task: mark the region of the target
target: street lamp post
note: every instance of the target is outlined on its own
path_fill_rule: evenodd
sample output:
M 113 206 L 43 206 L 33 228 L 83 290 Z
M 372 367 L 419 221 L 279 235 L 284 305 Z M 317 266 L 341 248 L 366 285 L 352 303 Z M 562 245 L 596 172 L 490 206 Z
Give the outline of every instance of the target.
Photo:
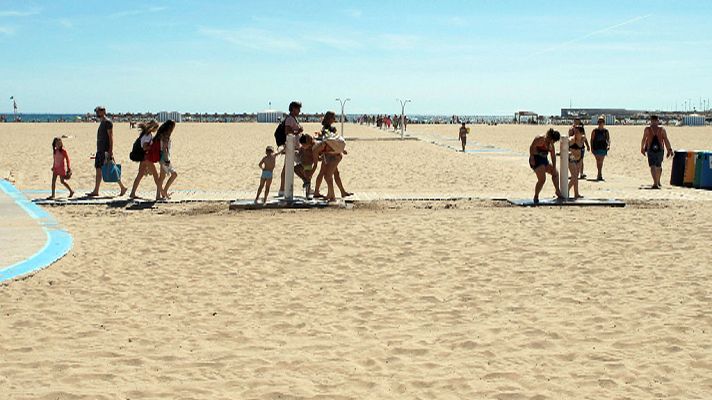
M 400 126 L 401 124 L 401 141 L 404 137 L 404 127 L 405 123 L 404 118 L 404 113 L 405 105 L 411 101 L 410 99 L 402 100 L 398 99 L 396 100 L 400 102 L 402 108 Z
M 341 126 L 341 135 L 343 138 L 344 134 L 344 113 L 345 103 L 351 100 L 350 98 L 347 98 L 342 101 L 340 98 L 336 98 L 338 99 L 334 100 L 339 102 L 341 106 L 341 120 L 340 118 Z

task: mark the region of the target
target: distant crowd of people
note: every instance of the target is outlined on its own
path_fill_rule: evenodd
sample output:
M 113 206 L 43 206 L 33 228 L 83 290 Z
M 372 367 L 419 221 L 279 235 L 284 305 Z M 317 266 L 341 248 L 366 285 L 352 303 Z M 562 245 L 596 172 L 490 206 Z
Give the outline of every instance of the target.
M 579 180 L 587 178 L 584 172 L 584 156 L 586 151 L 592 152 L 596 160 L 597 174 L 595 181 L 604 181 L 602 173 L 605 158 L 608 154 L 611 145 L 610 134 L 605 125 L 605 116 L 600 116 L 597 121 L 597 127 L 592 130 L 590 143 L 586 136 L 585 129 L 580 119 L 576 118 L 569 130 L 568 165 L 570 176 L 568 186 L 569 190 L 573 189 L 575 199 L 582 198 L 579 188 Z M 529 150 L 529 163 L 537 178 L 533 202 L 539 202 L 539 195 L 546 181 L 546 174 L 550 174 L 557 198 L 563 197 L 559 187 L 559 176 L 556 166 L 556 152 L 554 144 L 560 140 L 561 134 L 553 129 L 549 129 L 545 135 L 538 136 L 533 140 Z M 650 118 L 650 125 L 644 129 L 640 152 L 647 157 L 653 182 L 652 189 L 661 189 L 662 164 L 665 157 L 666 148 L 668 158 L 673 156 L 673 151 L 665 129 L 660 124 L 659 116 L 653 115 Z M 551 155 L 551 162 L 547 159 Z
M 371 115 L 363 114 L 362 116 L 358 117 L 356 122 L 361 125 L 375 126 L 376 128 L 386 130 L 390 130 L 392 127 L 395 132 L 401 128 L 401 117 L 396 115 Z M 403 119 L 403 126 L 404 130 L 407 129 L 408 118 L 404 116 Z

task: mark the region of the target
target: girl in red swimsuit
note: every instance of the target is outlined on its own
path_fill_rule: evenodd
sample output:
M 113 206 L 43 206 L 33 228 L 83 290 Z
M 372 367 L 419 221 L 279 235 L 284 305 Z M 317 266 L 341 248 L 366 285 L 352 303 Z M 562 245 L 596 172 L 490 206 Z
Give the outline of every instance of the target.
M 63 147 L 63 143 L 60 137 L 54 138 L 52 143 L 53 153 L 53 160 L 52 173 L 53 171 L 51 190 L 51 195 L 48 199 L 55 199 L 56 180 L 59 177 L 61 184 L 65 186 L 69 192 L 69 199 L 73 196 L 74 192 L 66 181 L 71 178 L 71 171 L 70 160 L 66 151 Z M 66 162 L 66 170 L 65 167 L 65 160 Z

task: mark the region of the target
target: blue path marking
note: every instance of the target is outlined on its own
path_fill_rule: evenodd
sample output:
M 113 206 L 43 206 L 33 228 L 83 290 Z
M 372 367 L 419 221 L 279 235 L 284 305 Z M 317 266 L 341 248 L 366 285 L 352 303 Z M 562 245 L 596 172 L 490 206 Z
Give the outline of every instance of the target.
M 73 238 L 67 231 L 60 229 L 58 224 L 52 215 L 26 198 L 20 191 L 9 182 L 4 180 L 0 180 L 0 189 L 4 192 L 21 208 L 32 218 L 36 220 L 46 235 L 47 239 L 44 247 L 32 256 L 25 260 L 4 268 L 0 269 L 0 282 L 12 279 L 35 272 L 52 264 L 60 259 L 67 254 L 72 247 L 73 243 Z

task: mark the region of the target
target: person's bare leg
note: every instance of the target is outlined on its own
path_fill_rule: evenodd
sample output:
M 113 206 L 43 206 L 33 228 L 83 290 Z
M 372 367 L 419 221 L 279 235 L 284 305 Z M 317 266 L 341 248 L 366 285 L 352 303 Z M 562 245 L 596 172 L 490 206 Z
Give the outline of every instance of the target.
M 140 162 L 139 167 L 136 178 L 135 178 L 133 183 L 131 192 L 129 196 L 132 199 L 137 198 L 136 192 L 145 172 L 145 162 Z
M 321 165 L 315 184 L 315 186 L 313 196 L 316 197 L 323 197 L 320 193 L 320 188 L 322 181 L 324 178 L 327 163 L 323 162 L 322 161 Z
M 347 192 L 344 187 L 340 177 L 340 173 L 337 167 L 334 173 L 334 178 L 335 182 L 341 193 L 341 197 L 344 198 L 353 195 L 353 193 Z
M 154 179 L 154 182 L 156 186 L 156 200 L 160 200 L 164 199 L 162 195 L 162 180 L 160 179 L 154 163 L 150 163 L 148 167 L 148 171 L 150 172 Z
M 552 177 L 552 183 L 555 189 L 555 193 L 557 197 L 558 198 L 562 198 L 563 196 L 560 190 L 559 185 L 559 175 L 556 169 L 551 165 L 549 165 L 546 169 L 545 171 L 549 173 Z
M 281 171 L 280 180 L 280 184 L 279 193 L 284 193 L 285 181 L 285 167 L 283 164 L 283 167 Z M 286 163 L 286 160 L 285 161 Z
M 657 186 L 656 173 L 656 167 L 652 166 L 651 168 L 650 166 L 650 170 L 653 181 L 653 187 L 655 187 Z
M 172 172 L 171 175 L 165 185 L 163 189 L 163 194 L 165 198 L 170 199 L 170 195 L 168 191 L 173 182 L 176 180 L 177 176 L 177 172 Z
M 662 173 L 662 168 L 660 167 L 656 167 L 654 172 L 654 176 L 655 186 L 658 188 L 662 187 L 660 181 Z
M 582 155 L 580 162 L 580 169 L 579 167 L 580 173 L 580 177 L 581 179 L 585 178 L 584 169 L 584 159 Z
M 128 189 L 123 183 L 121 179 L 119 179 L 118 182 L 118 184 L 120 188 L 120 192 L 119 197 L 120 197 L 124 195 Z
M 603 179 L 602 175 L 602 171 L 604 156 L 602 156 L 596 155 L 595 158 L 596 158 L 597 170 L 597 180 L 601 180 Z
M 55 198 L 56 185 L 56 181 L 58 176 L 57 174 L 53 172 L 51 187 L 51 196 L 50 196 L 46 199 L 51 200 Z
M 264 199 L 263 203 L 267 204 L 266 203 L 269 193 L 271 184 L 272 183 L 272 179 L 268 179 L 265 183 L 265 190 Z
M 61 178 L 60 176 L 60 182 L 66 187 L 69 192 L 68 198 L 69 198 L 73 197 L 74 193 L 74 192 L 69 185 L 62 176 Z
M 99 195 L 99 190 L 102 179 L 102 175 L 101 170 L 100 168 L 96 168 L 95 185 L 95 186 L 92 192 L 85 194 L 90 197 L 94 197 Z
M 254 203 L 258 203 L 258 200 L 265 184 L 265 179 L 260 179 L 260 183 L 258 189 L 255 199 Z
M 539 201 L 539 195 L 545 183 L 546 179 L 546 174 L 545 169 L 546 168 L 540 167 L 535 170 L 535 171 L 537 178 L 537 182 L 535 186 L 535 192 L 533 200 L 536 203 L 540 202 Z

